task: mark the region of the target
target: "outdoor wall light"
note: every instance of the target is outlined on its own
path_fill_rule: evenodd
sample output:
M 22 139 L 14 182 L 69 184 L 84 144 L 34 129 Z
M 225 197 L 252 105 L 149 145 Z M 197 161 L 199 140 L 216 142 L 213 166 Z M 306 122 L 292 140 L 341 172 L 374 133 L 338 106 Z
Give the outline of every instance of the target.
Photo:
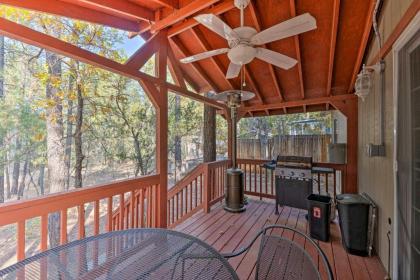
M 372 73 L 375 72 L 379 72 L 382 70 L 383 64 L 381 63 L 377 63 L 376 65 L 370 66 L 363 65 L 363 67 L 361 71 L 357 76 L 357 77 L 355 85 L 355 94 L 359 97 L 364 101 L 366 97 L 367 96 L 368 96 L 373 86 L 373 81 Z

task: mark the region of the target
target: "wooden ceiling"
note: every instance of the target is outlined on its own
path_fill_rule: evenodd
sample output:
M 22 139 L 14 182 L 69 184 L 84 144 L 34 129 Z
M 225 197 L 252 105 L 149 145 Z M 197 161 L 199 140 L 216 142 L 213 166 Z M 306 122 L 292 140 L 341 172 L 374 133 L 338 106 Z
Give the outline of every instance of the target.
M 317 19 L 317 29 L 300 35 L 267 44 L 265 47 L 297 59 L 299 64 L 289 70 L 283 70 L 256 59 L 246 66 L 246 88 L 256 93 L 257 97 L 246 103 L 242 110 L 252 115 L 264 115 L 329 109 L 330 100 L 341 100 L 352 97 L 354 81 L 361 65 L 371 28 L 371 16 L 375 0 L 324 0 L 320 1 L 306 0 L 252 0 L 245 12 L 245 25 L 254 27 L 258 32 L 297 15 L 309 13 Z M 138 34 L 148 39 L 161 30 L 166 29 L 170 47 L 169 53 L 177 59 L 217 48 L 228 47 L 225 40 L 196 22 L 192 16 L 202 13 L 216 13 L 233 28 L 239 27 L 239 10 L 234 7 L 233 0 L 24 0 L 0 0 L 0 4 L 5 4 L 69 17 L 106 25 L 129 31 L 133 36 Z M 241 87 L 239 79 L 226 80 L 225 75 L 229 61 L 226 55 L 221 55 L 190 64 L 178 64 L 174 66 L 198 92 L 213 90 L 220 91 Z

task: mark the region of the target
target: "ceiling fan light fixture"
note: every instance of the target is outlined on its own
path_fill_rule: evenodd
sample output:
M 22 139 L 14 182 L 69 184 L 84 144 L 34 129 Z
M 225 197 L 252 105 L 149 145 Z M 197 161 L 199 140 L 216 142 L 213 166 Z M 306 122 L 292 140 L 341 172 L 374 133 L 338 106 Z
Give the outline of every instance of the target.
M 250 46 L 244 44 L 240 44 L 228 52 L 228 56 L 231 62 L 238 65 L 244 65 L 249 63 L 255 58 L 256 54 L 256 49 Z

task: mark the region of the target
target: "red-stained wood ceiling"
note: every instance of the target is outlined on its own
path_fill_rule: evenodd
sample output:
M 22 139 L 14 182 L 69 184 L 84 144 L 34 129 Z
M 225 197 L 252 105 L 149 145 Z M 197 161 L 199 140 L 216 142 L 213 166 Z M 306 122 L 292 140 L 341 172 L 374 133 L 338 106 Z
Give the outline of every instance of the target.
M 329 100 L 339 100 L 351 98 L 355 78 L 359 70 L 371 28 L 371 15 L 375 0 L 325 0 L 321 1 L 305 0 L 252 0 L 245 12 L 245 25 L 254 27 L 258 32 L 297 15 L 310 12 L 317 20 L 317 29 L 300 35 L 267 44 L 265 47 L 297 59 L 299 64 L 289 70 L 281 69 L 256 59 L 246 66 L 246 88 L 256 93 L 257 97 L 246 103 L 242 111 L 254 115 L 278 114 L 329 109 Z M 193 19 L 194 15 L 202 13 L 213 13 L 218 15 L 233 28 L 239 27 L 239 10 L 234 7 L 233 0 L 24 0 L 0 0 L 0 4 L 5 4 L 55 14 L 106 25 L 121 29 L 150 38 L 151 33 L 166 29 L 169 38 L 171 71 L 178 76 L 184 75 L 185 79 L 200 92 L 212 90 L 221 91 L 240 87 L 240 79 L 226 80 L 225 75 L 229 62 L 225 54 L 190 64 L 182 64 L 177 62 L 180 58 L 218 48 L 228 47 L 227 42 L 217 35 L 199 24 Z

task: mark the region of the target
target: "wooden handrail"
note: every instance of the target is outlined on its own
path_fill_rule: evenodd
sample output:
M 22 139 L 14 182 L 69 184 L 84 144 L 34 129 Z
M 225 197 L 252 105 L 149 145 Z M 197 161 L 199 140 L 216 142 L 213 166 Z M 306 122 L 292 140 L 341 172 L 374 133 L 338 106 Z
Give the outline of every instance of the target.
M 159 175 L 153 175 L 134 179 L 124 180 L 104 185 L 93 186 L 80 189 L 76 189 L 65 192 L 56 193 L 37 198 L 20 201 L 9 202 L 0 205 L 0 226 L 2 226 L 14 223 L 20 220 L 25 220 L 56 212 L 66 208 L 71 208 L 79 205 L 109 197 L 118 194 L 132 191 L 133 190 L 159 184 Z

